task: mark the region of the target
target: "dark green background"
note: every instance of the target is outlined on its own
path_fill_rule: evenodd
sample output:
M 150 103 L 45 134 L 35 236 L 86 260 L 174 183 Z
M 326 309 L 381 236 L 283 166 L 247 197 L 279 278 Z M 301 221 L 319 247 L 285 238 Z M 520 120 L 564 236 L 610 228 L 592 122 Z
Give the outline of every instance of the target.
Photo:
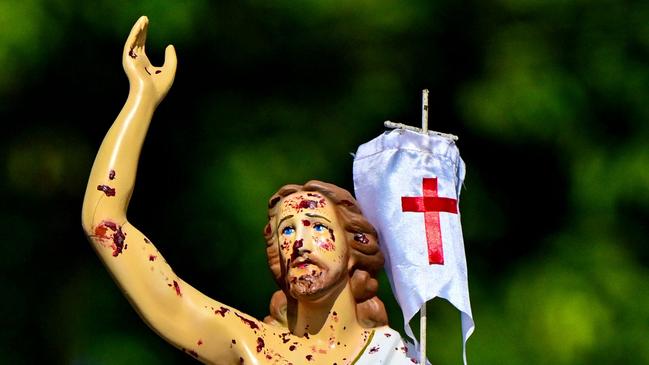
M 317 178 L 351 189 L 352 151 L 381 132 L 384 119 L 419 125 L 421 88 L 431 89 L 431 128 L 459 135 L 459 146 L 468 169 L 461 205 L 476 331 L 468 344 L 469 364 L 649 364 L 649 54 L 649 3 L 645 1 L 513 0 L 481 1 L 183 1 L 167 2 L 0 0 L 0 114 L 3 141 L 0 145 L 0 212 L 2 251 L 0 255 L 0 354 L 2 363 L 109 364 L 191 364 L 193 359 L 167 345 L 142 323 L 111 280 L 82 233 L 80 222 L 81 199 L 95 152 L 127 96 L 128 84 L 121 68 L 121 48 L 134 21 L 144 13 L 151 19 L 147 52 L 155 65 L 161 63 L 165 44 L 175 44 L 179 60 L 176 82 L 155 116 L 144 149 L 129 218 L 156 243 L 179 276 L 211 296 L 262 319 L 274 286 L 266 266 L 262 238 L 266 200 L 281 184 Z M 460 322 L 458 312 L 442 301 L 429 304 L 429 356 L 435 364 L 461 364 Z M 382 290 L 394 327 L 401 329 L 400 313 L 384 279 Z

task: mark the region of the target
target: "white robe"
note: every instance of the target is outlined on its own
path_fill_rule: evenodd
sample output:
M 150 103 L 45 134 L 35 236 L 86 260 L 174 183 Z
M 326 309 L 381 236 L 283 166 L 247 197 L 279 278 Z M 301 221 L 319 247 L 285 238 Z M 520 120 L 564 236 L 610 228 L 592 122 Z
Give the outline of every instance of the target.
M 370 339 L 361 353 L 351 364 L 356 365 L 408 365 L 419 364 L 416 354 L 403 341 L 400 334 L 396 331 L 386 326 L 374 329 Z

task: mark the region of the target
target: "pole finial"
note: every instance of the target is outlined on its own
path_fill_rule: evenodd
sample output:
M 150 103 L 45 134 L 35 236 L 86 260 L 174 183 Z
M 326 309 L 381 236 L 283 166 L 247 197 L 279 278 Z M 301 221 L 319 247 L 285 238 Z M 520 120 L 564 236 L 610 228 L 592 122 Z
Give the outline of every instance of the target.
M 458 137 L 454 135 L 430 130 L 428 128 L 429 90 L 425 88 L 422 92 L 422 128 L 420 128 L 400 123 L 393 122 L 389 120 L 384 121 L 384 126 L 387 128 L 409 130 L 414 132 L 423 134 L 428 135 L 437 135 L 442 137 L 453 141 L 457 141 Z

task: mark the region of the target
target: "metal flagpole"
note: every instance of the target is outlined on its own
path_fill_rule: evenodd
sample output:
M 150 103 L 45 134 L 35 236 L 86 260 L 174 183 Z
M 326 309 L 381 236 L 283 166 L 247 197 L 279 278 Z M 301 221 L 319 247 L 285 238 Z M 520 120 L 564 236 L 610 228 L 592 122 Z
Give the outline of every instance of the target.
M 422 92 L 422 132 L 427 135 L 428 129 L 428 113 L 429 101 L 428 103 L 429 90 L 425 88 Z
M 426 302 L 425 300 L 421 307 L 420 312 L 420 364 L 426 365 L 426 325 L 427 323 Z M 429 101 L 428 103 L 429 90 L 425 88 L 422 92 L 422 131 L 424 134 L 428 134 L 428 111 Z
M 443 133 L 435 131 L 428 131 L 428 100 L 429 90 L 425 88 L 422 92 L 422 128 L 419 128 L 412 126 L 387 120 L 383 123 L 386 128 L 401 129 L 408 130 L 412 131 L 426 135 L 437 135 L 454 141 L 458 141 L 458 137 L 452 134 Z

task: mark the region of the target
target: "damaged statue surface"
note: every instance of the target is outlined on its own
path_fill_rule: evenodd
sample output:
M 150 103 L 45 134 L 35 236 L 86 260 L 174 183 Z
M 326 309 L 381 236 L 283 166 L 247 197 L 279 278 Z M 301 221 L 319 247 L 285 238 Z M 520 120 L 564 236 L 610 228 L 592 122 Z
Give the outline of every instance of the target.
M 378 246 L 377 233 L 362 215 L 354 198 L 345 190 L 327 183 L 312 180 L 304 185 L 286 185 L 270 198 L 268 206 L 269 220 L 264 230 L 269 266 L 280 289 L 271 297 L 271 314 L 261 321 L 205 295 L 178 277 L 150 240 L 126 219 L 126 212 L 134 186 L 139 155 L 154 111 L 172 85 L 177 64 L 174 46 L 167 46 L 163 67 L 152 66 L 144 52 L 148 20 L 142 16 L 133 27 L 123 50 L 123 66 L 130 84 L 129 98 L 102 143 L 93 165 L 83 203 L 82 222 L 84 230 L 96 252 L 144 321 L 168 342 L 206 364 L 413 364 L 399 334 L 386 326 L 387 318 L 383 304 L 376 296 L 378 285 L 375 276 L 385 262 Z

